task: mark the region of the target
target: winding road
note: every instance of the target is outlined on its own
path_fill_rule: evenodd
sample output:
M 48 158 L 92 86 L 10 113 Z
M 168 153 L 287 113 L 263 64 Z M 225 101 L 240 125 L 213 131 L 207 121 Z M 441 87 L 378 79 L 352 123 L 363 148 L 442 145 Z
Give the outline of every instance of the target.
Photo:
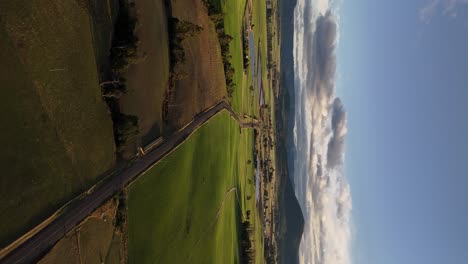
M 115 171 L 104 180 L 90 189 L 91 191 L 86 192 L 81 199 L 71 203 L 55 220 L 13 250 L 2 259 L 1 258 L 0 263 L 5 264 L 34 263 L 48 250 L 54 245 L 69 231 L 82 221 L 96 209 L 106 201 L 110 199 L 127 185 L 135 180 L 187 139 L 190 135 L 215 115 L 223 110 L 227 110 L 235 120 L 237 120 L 240 126 L 246 128 L 255 128 L 257 125 L 241 121 L 241 120 L 226 101 L 221 101 L 212 107 L 197 115 L 191 122 L 181 129 L 176 132 L 160 144 L 145 155 L 131 162 L 117 171 Z

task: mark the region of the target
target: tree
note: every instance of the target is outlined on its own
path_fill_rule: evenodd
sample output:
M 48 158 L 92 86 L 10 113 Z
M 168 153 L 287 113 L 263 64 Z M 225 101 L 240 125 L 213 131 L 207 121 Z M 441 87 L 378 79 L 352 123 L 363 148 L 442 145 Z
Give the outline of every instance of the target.
M 187 21 L 182 21 L 177 18 L 173 17 L 172 16 L 171 21 L 172 25 L 177 38 L 180 38 L 180 40 L 186 39 L 186 38 L 195 36 L 197 34 L 203 30 L 203 27 L 200 26 Z
M 124 94 L 127 92 L 127 88 L 126 81 L 123 77 L 118 80 L 114 80 L 101 83 L 102 96 L 105 98 L 113 98 L 118 99 Z
M 124 146 L 139 133 L 138 122 L 138 117 L 131 115 L 126 115 L 119 112 L 114 119 L 114 134 L 116 143 L 119 148 Z

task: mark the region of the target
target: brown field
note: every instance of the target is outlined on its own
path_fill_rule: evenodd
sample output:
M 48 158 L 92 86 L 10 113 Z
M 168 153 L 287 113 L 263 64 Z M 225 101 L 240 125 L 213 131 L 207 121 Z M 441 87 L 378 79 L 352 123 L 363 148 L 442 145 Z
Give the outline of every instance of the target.
M 77 235 L 75 231 L 72 231 L 69 233 L 57 243 L 51 252 L 38 262 L 38 264 L 55 264 L 59 263 L 80 264 L 80 260 Z
M 172 0 L 172 16 L 182 20 L 185 20 L 203 27 L 203 30 L 197 35 L 191 38 L 184 40 L 184 47 L 186 55 L 186 62 L 185 66 L 187 77 L 176 82 L 175 88 L 169 102 L 168 118 L 170 124 L 174 127 L 180 127 L 188 123 L 196 114 L 213 105 L 224 97 L 227 97 L 220 47 L 214 25 L 208 16 L 207 11 L 201 0 Z
M 96 210 L 85 220 L 72 230 L 56 244 L 48 254 L 37 263 L 44 264 L 79 263 L 119 263 L 122 258 L 122 236 L 120 231 L 114 226 L 114 222 L 117 206 L 117 201 L 112 199 Z
M 155 139 L 161 134 L 162 128 L 162 104 L 169 76 L 169 56 L 168 43 L 167 20 L 163 0 L 135 0 L 137 12 L 138 23 L 136 33 L 140 41 L 138 48 L 141 59 L 138 63 L 130 66 L 127 76 L 129 92 L 122 98 L 121 105 L 124 113 L 135 115 L 139 117 L 140 135 L 141 144 L 145 145 Z
M 82 263 L 103 263 L 106 257 L 112 241 L 114 231 L 114 227 L 111 221 L 105 221 L 101 219 L 95 218 L 90 218 L 81 226 L 79 231 L 80 253 Z

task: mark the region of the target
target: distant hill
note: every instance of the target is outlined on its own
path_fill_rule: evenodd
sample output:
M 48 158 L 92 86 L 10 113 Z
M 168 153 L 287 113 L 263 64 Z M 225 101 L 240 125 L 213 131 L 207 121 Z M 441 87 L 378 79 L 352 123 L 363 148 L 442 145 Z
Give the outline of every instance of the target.
M 278 159 L 277 170 L 280 176 L 280 188 L 278 196 L 279 204 L 279 246 L 278 263 L 283 264 L 294 264 L 299 263 L 299 248 L 304 228 L 304 217 L 294 191 L 293 175 L 294 147 L 292 133 L 293 129 L 295 97 L 294 80 L 294 59 L 293 55 L 294 37 L 294 9 L 296 5 L 296 0 L 280 0 L 281 30 L 281 77 L 280 98 L 276 107 L 277 123 L 277 151 Z
M 295 158 L 295 152 L 293 138 L 293 133 L 295 106 L 294 68 L 294 58 L 293 54 L 294 44 L 294 9 L 298 0 L 280 0 L 281 31 L 281 89 L 283 89 L 283 94 L 286 94 L 288 98 L 288 102 L 285 110 L 288 114 L 287 123 L 287 132 L 288 136 L 286 138 L 287 158 L 288 162 L 289 174 L 292 180 L 292 184 L 294 185 L 293 174 L 294 176 L 294 169 L 293 162 Z
M 280 200 L 279 204 L 280 212 L 280 226 L 279 255 L 279 259 L 278 263 L 283 264 L 294 264 L 299 263 L 299 248 L 304 228 L 304 218 L 300 207 L 294 192 L 294 190 L 289 177 L 283 177 L 282 185 L 284 188 L 282 193 L 280 193 Z

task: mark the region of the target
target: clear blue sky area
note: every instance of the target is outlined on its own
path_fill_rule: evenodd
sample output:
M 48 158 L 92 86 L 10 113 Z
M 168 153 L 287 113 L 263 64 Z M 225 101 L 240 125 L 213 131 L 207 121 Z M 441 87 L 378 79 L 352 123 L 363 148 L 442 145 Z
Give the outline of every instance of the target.
M 338 50 L 338 76 L 337 91 L 343 100 L 348 112 L 348 128 L 346 156 L 346 174 L 350 182 L 353 198 L 354 264 L 415 264 L 468 263 L 468 26 L 468 0 L 344 0 L 340 5 L 340 40 Z

